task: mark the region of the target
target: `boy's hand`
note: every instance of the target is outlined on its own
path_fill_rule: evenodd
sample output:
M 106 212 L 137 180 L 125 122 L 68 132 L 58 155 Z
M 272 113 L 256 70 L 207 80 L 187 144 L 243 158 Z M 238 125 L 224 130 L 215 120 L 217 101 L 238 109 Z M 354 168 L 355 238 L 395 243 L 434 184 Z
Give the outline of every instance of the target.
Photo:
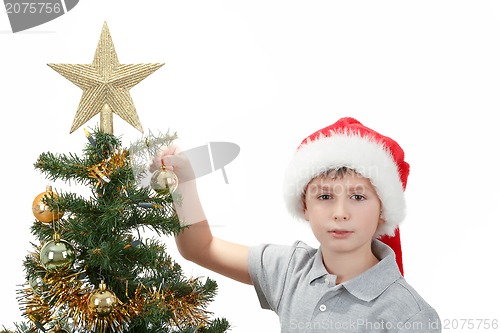
M 191 164 L 187 156 L 182 152 L 178 146 L 174 145 L 172 145 L 161 148 L 158 154 L 152 158 L 150 162 L 149 169 L 151 173 L 159 169 L 163 166 L 168 169 L 174 172 L 178 178 L 179 184 L 195 179 L 195 175 Z
M 160 149 L 159 153 L 151 160 L 149 170 L 153 172 L 159 169 L 163 166 L 175 173 L 178 179 L 178 186 L 176 192 L 181 196 L 174 198 L 174 202 L 175 209 L 180 221 L 181 225 L 191 225 L 199 222 L 206 221 L 205 215 L 199 199 L 196 187 L 195 174 L 188 158 L 177 146 L 171 145 Z

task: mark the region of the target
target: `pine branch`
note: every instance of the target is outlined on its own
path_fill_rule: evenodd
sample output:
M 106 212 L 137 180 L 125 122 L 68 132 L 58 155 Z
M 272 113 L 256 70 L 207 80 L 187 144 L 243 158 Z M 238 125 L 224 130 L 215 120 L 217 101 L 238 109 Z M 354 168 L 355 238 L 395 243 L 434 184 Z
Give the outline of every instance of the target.
M 78 183 L 85 185 L 88 185 L 89 181 L 88 174 L 86 167 L 85 161 L 76 155 L 72 154 L 67 155 L 63 154 L 54 154 L 50 152 L 46 152 L 41 154 L 34 165 L 35 169 L 40 170 L 49 180 L 54 181 L 60 179 L 64 181 L 74 180 Z

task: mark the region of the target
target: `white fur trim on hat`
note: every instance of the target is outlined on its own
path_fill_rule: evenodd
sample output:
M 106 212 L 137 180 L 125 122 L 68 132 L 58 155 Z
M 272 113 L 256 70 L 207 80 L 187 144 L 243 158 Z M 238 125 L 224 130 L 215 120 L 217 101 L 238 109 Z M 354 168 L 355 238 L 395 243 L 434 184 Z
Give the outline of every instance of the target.
M 400 178 L 397 166 L 389 150 L 382 144 L 369 137 L 362 137 L 355 133 L 340 133 L 332 131 L 330 137 L 322 136 L 313 141 L 306 142 L 298 149 L 289 165 L 284 177 L 284 194 L 286 206 L 291 214 L 297 218 L 304 220 L 304 210 L 302 197 L 308 183 L 315 177 L 328 170 L 344 167 L 351 168 L 364 177 L 368 178 L 374 187 L 382 203 L 382 216 L 385 222 L 380 225 L 375 236 L 387 235 L 393 236 L 395 230 L 404 219 L 406 210 L 404 191 Z

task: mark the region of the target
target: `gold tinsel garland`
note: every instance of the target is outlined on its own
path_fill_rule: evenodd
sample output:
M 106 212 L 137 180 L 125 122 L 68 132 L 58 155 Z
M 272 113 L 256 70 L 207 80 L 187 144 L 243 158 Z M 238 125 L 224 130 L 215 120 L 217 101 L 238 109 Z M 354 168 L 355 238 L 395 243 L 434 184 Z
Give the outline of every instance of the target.
M 131 314 L 125 305 L 120 301 L 110 315 L 106 317 L 99 317 L 96 313 L 92 312 L 88 305 L 88 300 L 91 294 L 95 289 L 88 280 L 84 271 L 77 271 L 67 275 L 63 272 L 51 273 L 46 271 L 42 280 L 45 287 L 41 293 L 35 292 L 29 283 L 25 284 L 23 289 L 18 290 L 18 298 L 21 308 L 24 309 L 24 315 L 29 318 L 32 322 L 44 325 L 51 322 L 60 320 L 60 313 L 64 313 L 64 318 L 71 318 L 75 326 L 84 328 L 93 332 L 103 332 L 108 329 L 114 332 L 123 332 L 130 320 Z M 31 259 L 35 262 L 39 263 L 39 247 L 36 251 L 31 253 Z M 44 271 L 44 269 L 41 265 L 37 265 L 37 270 Z
M 187 281 L 191 288 L 191 292 L 181 295 L 177 291 L 162 287 L 147 287 L 140 285 L 135 289 L 133 296 L 124 303 L 119 299 L 113 311 L 106 317 L 100 317 L 88 307 L 88 300 L 95 288 L 89 281 L 84 271 L 72 272 L 66 274 L 62 272 L 53 273 L 45 272 L 43 279 L 43 291 L 35 291 L 28 282 L 18 292 L 18 299 L 25 316 L 35 323 L 43 325 L 56 321 L 60 321 L 63 313 L 66 319 L 70 318 L 75 326 L 93 332 L 104 332 L 109 331 L 121 333 L 125 331 L 132 318 L 147 311 L 148 305 L 154 304 L 155 308 L 170 314 L 168 325 L 179 327 L 185 326 L 202 327 L 206 325 L 211 312 L 204 309 L 203 292 L 200 288 L 199 279 L 191 279 Z M 39 247 L 36 251 L 31 253 L 31 259 L 35 262 L 39 262 Z M 44 268 L 37 264 L 37 271 L 43 272 Z
M 101 186 L 103 182 L 108 184 L 113 173 L 123 167 L 126 163 L 128 155 L 128 151 L 120 149 L 116 151 L 109 157 L 105 160 L 98 163 L 87 168 L 88 173 L 89 177 L 98 180 L 97 186 Z
M 208 322 L 208 317 L 212 313 L 204 309 L 204 302 L 201 297 L 202 291 L 197 289 L 199 279 L 190 279 L 187 283 L 191 286 L 192 291 L 181 296 L 177 291 L 163 288 L 147 288 L 143 286 L 144 292 L 141 293 L 141 287 L 137 288 L 135 292 L 135 297 L 128 302 L 131 309 L 137 313 L 141 313 L 148 304 L 154 304 L 163 311 L 168 312 L 171 314 L 169 325 L 174 326 L 181 327 L 185 325 L 199 327 L 205 326 Z

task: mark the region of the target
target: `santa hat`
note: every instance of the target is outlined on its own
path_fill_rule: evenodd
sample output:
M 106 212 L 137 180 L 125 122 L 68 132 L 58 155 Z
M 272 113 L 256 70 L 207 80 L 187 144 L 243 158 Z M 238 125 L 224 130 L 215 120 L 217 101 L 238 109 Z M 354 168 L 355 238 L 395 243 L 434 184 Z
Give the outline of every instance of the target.
M 385 222 L 379 226 L 375 236 L 392 248 L 396 255 L 396 260 L 403 275 L 403 269 L 400 236 L 398 227 L 405 217 L 405 202 L 404 193 L 409 173 L 409 164 L 404 161 L 404 152 L 396 141 L 365 126 L 355 119 L 351 118 L 342 118 L 333 124 L 315 132 L 302 141 L 290 163 L 285 175 L 284 192 L 286 205 L 291 214 L 300 219 L 304 219 L 304 209 L 302 197 L 309 182 L 315 177 L 326 171 L 346 167 L 354 170 L 371 181 L 382 203 L 382 216 Z

